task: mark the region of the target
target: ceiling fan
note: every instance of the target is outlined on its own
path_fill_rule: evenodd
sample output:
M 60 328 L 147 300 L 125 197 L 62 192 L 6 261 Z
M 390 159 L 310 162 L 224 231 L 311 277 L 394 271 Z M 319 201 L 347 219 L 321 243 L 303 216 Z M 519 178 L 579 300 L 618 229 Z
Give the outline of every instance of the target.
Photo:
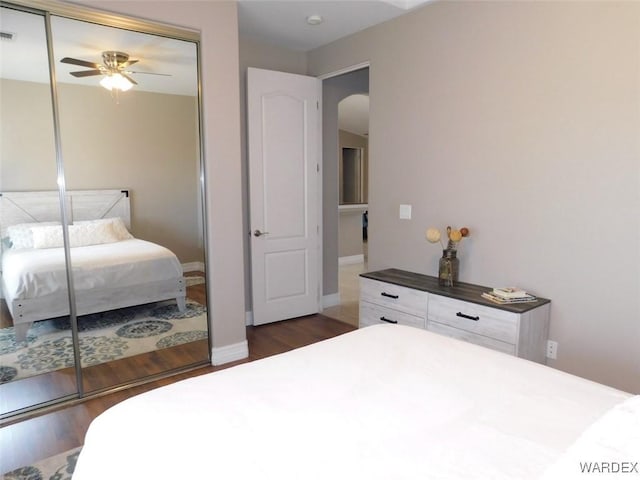
M 148 72 L 130 71 L 126 69 L 140 60 L 130 60 L 128 54 L 120 51 L 104 51 L 102 54 L 103 64 L 67 57 L 63 58 L 60 62 L 74 65 L 91 68 L 91 70 L 87 70 L 70 72 L 71 75 L 78 78 L 99 75 L 103 75 L 106 77 L 101 80 L 100 84 L 109 90 L 115 89 L 125 91 L 138 83 L 129 75 L 133 74 L 146 74 L 153 75 L 170 76 L 170 74 Z

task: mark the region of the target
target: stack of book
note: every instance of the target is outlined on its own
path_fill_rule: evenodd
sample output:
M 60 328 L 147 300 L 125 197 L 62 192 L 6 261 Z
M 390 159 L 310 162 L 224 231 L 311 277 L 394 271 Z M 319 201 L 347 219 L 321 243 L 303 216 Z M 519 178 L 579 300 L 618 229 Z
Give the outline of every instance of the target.
M 482 297 L 496 303 L 503 304 L 523 303 L 536 301 L 537 298 L 523 290 L 515 287 L 504 287 L 502 288 L 495 288 L 490 292 L 486 292 L 482 293 Z

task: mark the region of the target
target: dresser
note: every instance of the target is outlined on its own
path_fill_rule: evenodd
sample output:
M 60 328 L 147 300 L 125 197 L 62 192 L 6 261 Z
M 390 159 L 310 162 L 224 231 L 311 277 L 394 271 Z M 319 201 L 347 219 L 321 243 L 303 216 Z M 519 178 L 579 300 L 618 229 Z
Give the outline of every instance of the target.
M 480 295 L 493 289 L 489 287 L 459 282 L 455 287 L 440 287 L 438 278 L 397 269 L 388 269 L 360 274 L 360 302 L 359 307 L 360 327 L 383 323 L 401 324 L 424 329 L 540 363 L 546 363 L 546 346 L 549 328 L 550 300 L 539 298 L 536 302 L 500 305 L 485 299 Z

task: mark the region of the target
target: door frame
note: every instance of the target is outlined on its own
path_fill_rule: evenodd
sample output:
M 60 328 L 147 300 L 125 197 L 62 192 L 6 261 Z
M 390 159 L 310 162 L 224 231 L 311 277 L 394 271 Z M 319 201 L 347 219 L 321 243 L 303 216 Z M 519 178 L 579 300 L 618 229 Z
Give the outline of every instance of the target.
M 320 246 L 319 261 L 321 262 L 319 271 L 320 301 L 319 310 L 321 313 L 323 309 L 340 304 L 340 291 L 325 298 L 324 294 L 323 273 L 323 269 L 325 254 L 323 238 L 324 224 L 321 220 L 320 225 L 320 238 L 319 242 Z M 352 65 L 333 71 L 315 77 L 323 81 L 325 80 L 367 68 L 371 71 L 371 61 L 367 61 Z M 320 182 L 319 198 L 320 206 L 320 215 L 324 214 L 323 197 L 323 189 L 322 174 L 319 179 Z M 324 166 L 323 146 L 324 132 L 321 131 L 320 159 L 321 163 L 320 168 L 320 173 L 322 173 Z M 322 123 L 324 119 L 324 110 L 320 104 L 321 119 Z M 338 212 L 338 204 L 335 204 L 335 211 Z M 371 95 L 371 88 L 369 88 L 369 95 Z M 339 234 L 336 230 L 336 236 Z M 338 258 L 336 258 L 336 263 L 338 262 Z
M 324 235 L 324 224 L 323 220 L 324 207 L 323 203 L 324 197 L 324 193 L 323 189 L 324 185 L 322 175 L 324 167 L 323 142 L 324 134 L 322 127 L 324 116 L 323 95 L 319 105 L 319 112 L 320 120 L 318 123 L 320 141 L 318 143 L 318 172 L 317 183 L 318 190 L 317 199 L 318 203 L 317 207 L 318 211 L 318 284 L 318 312 L 322 312 L 326 308 L 340 304 L 339 292 L 325 298 L 324 291 L 324 277 L 323 270 L 325 254 L 324 243 L 323 239 Z M 371 68 L 371 61 L 366 61 L 323 74 L 314 77 L 322 81 L 366 68 Z M 245 324 L 248 326 L 253 325 L 253 305 L 251 305 L 251 311 L 247 312 Z M 251 289 L 251 281 L 249 281 L 247 286 Z M 336 203 L 335 208 L 337 212 L 338 205 Z

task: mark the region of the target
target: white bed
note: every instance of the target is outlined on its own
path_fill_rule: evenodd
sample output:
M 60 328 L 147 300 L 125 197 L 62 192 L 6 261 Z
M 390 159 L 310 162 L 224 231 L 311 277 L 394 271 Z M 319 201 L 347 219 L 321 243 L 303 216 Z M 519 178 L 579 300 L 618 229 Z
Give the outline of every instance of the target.
M 165 247 L 146 241 L 133 238 L 127 230 L 129 218 L 129 199 L 127 190 L 69 192 L 70 218 L 74 224 L 69 226 L 70 252 L 77 314 L 82 315 L 175 298 L 180 310 L 185 310 L 185 288 L 182 267 L 177 257 Z M 2 257 L 2 292 L 13 319 L 17 340 L 23 339 L 33 322 L 69 314 L 69 298 L 66 275 L 65 254 L 62 244 L 62 230 L 58 222 L 50 221 L 58 217 L 56 192 L 3 192 L 1 205 L 3 237 L 11 243 L 11 247 L 3 246 Z
M 251 479 L 528 479 L 553 474 L 554 465 L 589 426 L 610 410 L 635 401 L 635 441 L 631 435 L 629 461 L 639 461 L 638 420 L 640 405 L 638 397 L 528 361 L 412 327 L 377 325 L 269 358 L 172 384 L 123 401 L 97 417 L 89 427 L 73 480 L 206 478 Z M 575 473 L 576 463 L 569 464 L 569 474 Z M 611 459 L 598 457 L 586 459 L 595 462 Z M 624 430 L 615 434 L 624 437 Z

